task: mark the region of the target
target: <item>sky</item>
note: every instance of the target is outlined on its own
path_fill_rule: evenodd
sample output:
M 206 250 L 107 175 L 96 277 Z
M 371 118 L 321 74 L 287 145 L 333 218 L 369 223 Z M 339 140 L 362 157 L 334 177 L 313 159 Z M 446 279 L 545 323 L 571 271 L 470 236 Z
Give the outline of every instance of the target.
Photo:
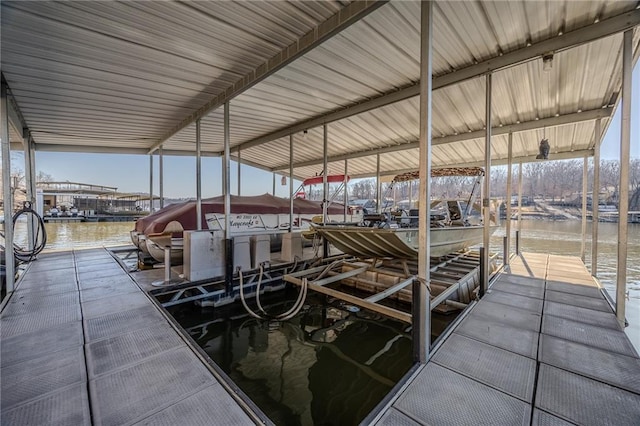
M 143 155 L 61 153 L 36 151 L 36 173 L 41 172 L 51 175 L 54 180 L 77 182 L 114 187 L 123 192 L 138 192 L 149 193 L 149 156 Z M 164 196 L 170 198 L 190 198 L 196 196 L 195 177 L 195 157 L 164 156 Z M 242 165 L 241 195 L 256 195 L 272 192 L 273 180 L 271 173 L 246 165 Z M 202 194 L 204 198 L 222 194 L 221 158 L 202 157 Z M 633 94 L 631 140 L 631 158 L 640 158 L 640 67 L 634 67 L 632 86 Z M 618 108 L 604 137 L 601 148 L 601 158 L 606 160 L 619 159 L 620 153 L 620 108 Z M 231 161 L 231 194 L 237 194 L 237 163 Z M 12 170 L 24 169 L 24 160 L 21 153 L 15 152 L 12 156 Z M 289 197 L 289 184 L 282 186 L 279 175 L 276 179 L 276 196 Z M 159 195 L 159 169 L 157 155 L 154 162 L 154 194 Z M 299 186 L 299 181 L 294 181 L 294 190 Z

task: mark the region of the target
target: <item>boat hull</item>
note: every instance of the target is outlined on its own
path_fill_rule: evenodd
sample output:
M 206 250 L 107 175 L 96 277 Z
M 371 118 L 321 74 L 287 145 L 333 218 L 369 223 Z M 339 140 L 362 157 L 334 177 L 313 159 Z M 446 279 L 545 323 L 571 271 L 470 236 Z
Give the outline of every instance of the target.
M 360 257 L 371 258 L 381 258 L 418 259 L 418 229 L 412 228 L 384 229 L 353 226 L 315 226 L 316 231 L 338 249 L 345 253 Z M 438 257 L 461 250 L 482 242 L 483 232 L 483 226 L 430 228 L 430 256 Z

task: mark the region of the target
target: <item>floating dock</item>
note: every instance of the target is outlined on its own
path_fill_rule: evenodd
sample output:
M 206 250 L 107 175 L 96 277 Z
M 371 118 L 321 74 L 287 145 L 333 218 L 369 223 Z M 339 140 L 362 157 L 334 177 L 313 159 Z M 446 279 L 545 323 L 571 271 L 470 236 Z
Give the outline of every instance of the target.
M 3 425 L 52 424 L 67 425 L 142 424 L 236 425 L 266 422 L 260 410 L 237 395 L 242 395 L 182 334 L 160 308 L 133 280 L 106 249 L 95 249 L 42 255 L 31 264 L 2 313 L 1 365 Z M 379 425 L 548 424 L 595 424 L 638 425 L 640 418 L 640 359 L 617 322 L 608 301 L 578 258 L 539 254 L 527 254 L 514 258 L 508 270 L 500 275 L 483 298 L 466 312 L 427 364 L 420 367 L 371 421 Z
M 2 312 L 1 357 L 1 423 L 8 425 L 41 425 L 202 424 L 238 425 L 256 423 L 241 403 L 215 375 L 197 352 L 189 346 L 156 304 L 140 289 L 106 249 L 98 249 L 41 255 L 30 267 Z
M 498 277 L 482 300 L 473 307 L 427 363 L 413 377 L 383 411 L 377 425 L 571 425 L 640 425 L 640 358 L 619 325 L 611 307 L 579 258 L 528 253 L 513 259 L 507 272 Z

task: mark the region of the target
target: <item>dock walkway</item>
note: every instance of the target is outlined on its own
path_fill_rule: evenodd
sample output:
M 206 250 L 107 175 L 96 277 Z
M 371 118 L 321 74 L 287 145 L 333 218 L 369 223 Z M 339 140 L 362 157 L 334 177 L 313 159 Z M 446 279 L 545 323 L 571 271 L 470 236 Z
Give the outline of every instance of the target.
M 620 328 L 609 305 L 579 258 L 528 253 L 513 259 L 508 272 L 501 275 L 483 298 L 460 323 L 446 341 L 379 419 L 378 425 L 587 425 L 640 425 L 640 359 L 624 332 Z
M 30 267 L 1 314 L 1 414 L 0 423 L 4 425 L 138 425 L 211 424 L 242 425 L 255 423 L 221 384 L 158 309 L 105 249 L 96 249 L 42 255 Z

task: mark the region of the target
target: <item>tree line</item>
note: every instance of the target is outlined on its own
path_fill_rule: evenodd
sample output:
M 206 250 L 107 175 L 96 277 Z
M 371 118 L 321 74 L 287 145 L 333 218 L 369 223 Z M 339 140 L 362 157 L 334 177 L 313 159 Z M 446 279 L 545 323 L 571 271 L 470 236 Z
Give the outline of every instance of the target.
M 581 198 L 584 161 L 575 159 L 538 162 L 523 164 L 522 177 L 523 184 L 522 191 L 523 197 L 547 199 L 553 201 L 573 202 Z M 475 178 L 454 176 L 433 178 L 431 184 L 432 197 L 446 199 L 467 197 L 472 189 Z M 616 160 L 601 160 L 600 165 L 600 184 L 599 191 L 601 202 L 617 204 L 619 197 L 620 162 Z M 418 183 L 400 182 L 391 187 L 390 183 L 383 183 L 381 198 L 392 199 L 397 202 L 410 199 L 414 201 L 418 199 L 419 193 Z M 629 166 L 629 209 L 640 210 L 640 159 L 631 159 Z M 376 183 L 374 178 L 359 180 L 349 185 L 349 198 L 354 199 L 376 199 Z M 491 198 L 505 198 L 507 183 L 507 166 L 499 166 L 491 168 Z M 593 191 L 593 159 L 589 159 L 587 167 L 587 192 L 589 196 Z M 512 171 L 512 195 L 518 195 L 518 172 L 519 166 L 515 165 Z

